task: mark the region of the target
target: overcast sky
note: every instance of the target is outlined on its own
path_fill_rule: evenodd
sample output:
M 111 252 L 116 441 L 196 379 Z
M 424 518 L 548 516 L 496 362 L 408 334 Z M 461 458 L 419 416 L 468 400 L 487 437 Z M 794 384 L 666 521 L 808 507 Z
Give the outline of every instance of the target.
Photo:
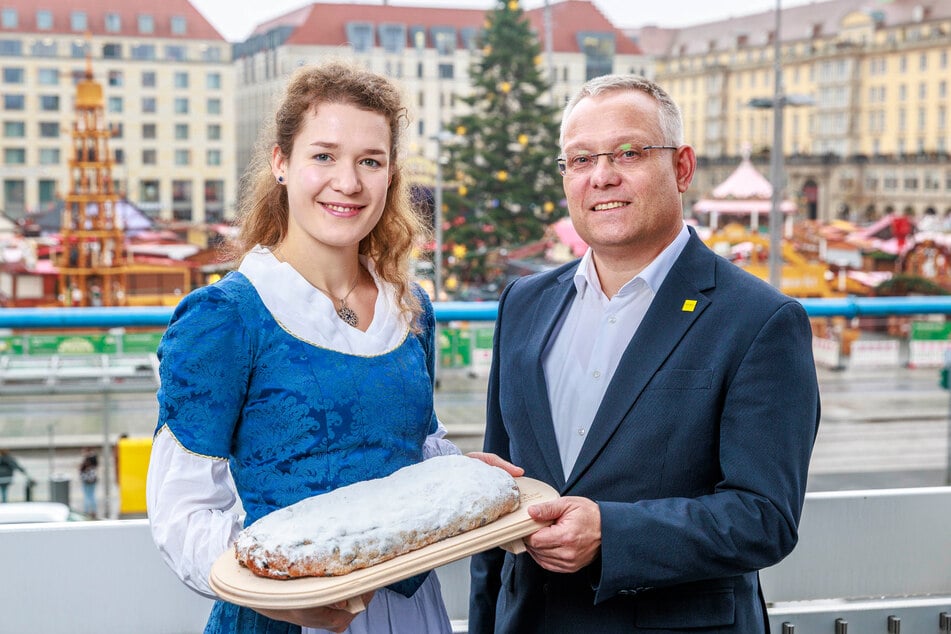
M 651 25 L 670 27 L 677 27 L 730 18 L 736 16 L 775 10 L 778 1 L 784 7 L 806 4 L 810 0 L 594 0 L 594 2 L 615 25 L 621 28 Z M 257 24 L 312 3 L 308 0 L 191 0 L 191 2 L 228 41 L 243 41 Z M 495 0 L 390 0 L 391 5 L 452 7 L 459 8 L 494 8 Z M 523 7 L 527 9 L 543 6 L 545 0 L 523 0 Z M 357 0 L 364 4 L 382 4 L 382 0 Z

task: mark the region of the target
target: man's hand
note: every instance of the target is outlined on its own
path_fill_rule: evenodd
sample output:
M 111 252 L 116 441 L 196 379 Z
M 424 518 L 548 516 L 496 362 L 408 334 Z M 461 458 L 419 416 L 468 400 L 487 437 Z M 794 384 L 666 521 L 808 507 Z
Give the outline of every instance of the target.
M 279 610 L 272 610 L 256 609 L 257 612 L 272 619 L 283 622 L 287 622 L 302 626 L 328 630 L 334 632 L 344 632 L 359 612 L 351 612 L 347 610 L 348 601 L 342 601 L 329 606 L 301 609 Z M 375 592 L 371 591 L 360 596 L 364 605 L 368 605 Z
M 601 526 L 600 509 L 594 501 L 586 498 L 569 496 L 530 506 L 527 510 L 532 518 L 541 521 L 554 521 L 552 525 L 541 529 L 524 539 L 528 551 L 536 562 L 545 569 L 555 572 L 564 573 L 576 572 L 593 561 L 599 553 L 601 542 Z
M 524 469 L 513 464 L 507 461 L 495 454 L 480 452 L 469 452 L 467 456 L 481 461 L 492 466 L 500 467 L 514 477 L 521 477 L 524 473 Z

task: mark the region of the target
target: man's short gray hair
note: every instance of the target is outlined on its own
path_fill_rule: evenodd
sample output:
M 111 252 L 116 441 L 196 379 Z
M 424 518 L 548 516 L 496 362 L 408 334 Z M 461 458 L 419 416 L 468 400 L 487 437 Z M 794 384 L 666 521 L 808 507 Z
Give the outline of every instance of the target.
M 560 131 L 559 146 L 564 144 L 565 123 L 573 110 L 580 101 L 588 97 L 595 97 L 606 93 L 627 90 L 635 90 L 643 92 L 656 100 L 659 106 L 658 111 L 659 124 L 664 138 L 656 142 L 668 145 L 681 146 L 684 142 L 683 124 L 681 110 L 668 93 L 655 82 L 642 76 L 626 74 L 616 74 L 599 76 L 588 81 L 581 88 L 569 101 L 564 110 Z

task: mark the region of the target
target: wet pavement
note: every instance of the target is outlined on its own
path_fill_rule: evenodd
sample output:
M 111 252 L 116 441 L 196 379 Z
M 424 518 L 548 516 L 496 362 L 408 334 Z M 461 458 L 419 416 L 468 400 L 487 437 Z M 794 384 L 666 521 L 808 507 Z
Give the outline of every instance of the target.
M 819 369 L 822 420 L 810 472 L 809 491 L 940 486 L 946 483 L 949 460 L 949 394 L 938 385 L 938 368 Z M 57 395 L 5 396 L 0 403 L 0 445 L 9 448 L 36 481 L 31 493 L 34 500 L 59 499 L 66 489 L 71 507 L 82 509 L 82 493 L 77 474 L 82 448 L 91 446 L 111 452 L 116 438 L 123 433 L 133 437 L 150 437 L 158 412 L 153 392 L 136 393 Z M 486 378 L 461 369 L 442 369 L 436 397 L 436 412 L 449 430 L 449 436 L 464 451 L 480 450 L 484 423 Z M 114 467 L 108 460 L 111 481 L 99 480 L 99 514 L 117 518 L 119 509 Z M 25 479 L 18 473 L 9 493 L 12 502 L 26 498 Z

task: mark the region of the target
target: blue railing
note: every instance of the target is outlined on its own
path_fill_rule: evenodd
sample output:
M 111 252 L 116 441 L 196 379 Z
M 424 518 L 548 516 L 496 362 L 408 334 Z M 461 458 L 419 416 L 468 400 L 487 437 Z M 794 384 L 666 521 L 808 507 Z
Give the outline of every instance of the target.
M 0 328 L 37 329 L 80 328 L 144 327 L 166 327 L 174 309 L 169 307 L 70 307 L 68 308 L 0 308 Z M 443 322 L 458 320 L 481 321 L 493 321 L 497 316 L 497 302 L 441 302 L 434 305 L 436 319 Z
M 95 308 L 0 308 L 0 328 L 39 329 L 74 328 L 92 327 L 99 328 L 122 327 L 166 327 L 174 309 L 169 307 L 99 307 Z M 867 316 L 928 314 L 951 314 L 951 296 L 916 296 L 912 297 L 858 297 L 823 299 L 811 298 L 800 300 L 810 316 L 816 317 L 842 316 L 848 318 Z M 494 302 L 438 302 L 434 304 L 436 319 L 442 322 L 459 320 L 466 321 L 491 321 L 496 318 L 498 303 Z

